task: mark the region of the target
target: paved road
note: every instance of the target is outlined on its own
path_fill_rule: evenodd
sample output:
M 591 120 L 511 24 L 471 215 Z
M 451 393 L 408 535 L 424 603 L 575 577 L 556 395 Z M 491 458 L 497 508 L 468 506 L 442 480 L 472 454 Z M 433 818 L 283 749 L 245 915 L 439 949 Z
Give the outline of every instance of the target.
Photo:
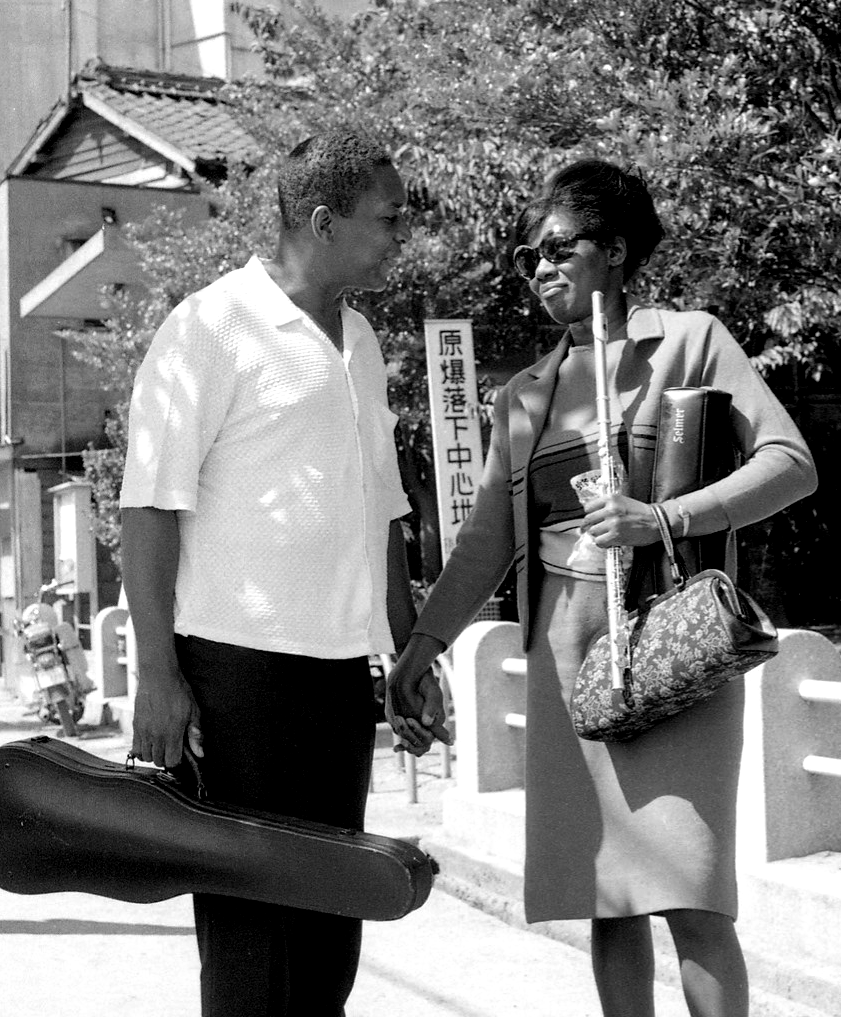
M 181 897 L 157 904 L 137 905 L 81 894 L 15 895 L 0 891 L 0 1014 L 11 1017 L 199 1017 L 197 960 L 189 898 Z M 435 891 L 422 909 L 397 922 L 367 924 L 362 964 L 346 1017 L 502 1017 L 527 1014 L 531 1017 L 600 1017 L 586 956 L 571 947 L 512 927 L 442 892 Z M 432 756 L 418 770 L 418 804 L 408 804 L 404 778 L 387 746 L 377 752 L 368 825 L 372 831 L 398 836 L 419 835 L 439 820 L 438 797 L 449 781 L 442 779 Z M 0 695 L 0 743 L 43 733 L 38 720 L 24 714 L 14 701 Z M 125 759 L 127 740 L 119 731 L 87 728 L 75 744 L 107 759 Z M 658 986 L 658 1017 L 685 1017 L 686 1013 L 678 991 Z
M 135 905 L 79 894 L 61 894 L 25 897 L 0 892 L 0 1003 L 4 1017 L 199 1017 L 197 956 L 193 938 L 190 900 L 183 897 L 153 905 Z M 348 1017 L 508 1017 L 599 1017 L 586 957 L 579 951 L 528 932 L 518 931 L 446 894 L 435 891 L 423 909 L 396 923 L 369 923 L 366 928 L 363 957 L 357 984 L 347 1011 Z M 685 1017 L 686 1013 L 675 990 L 659 989 L 658 1017 Z

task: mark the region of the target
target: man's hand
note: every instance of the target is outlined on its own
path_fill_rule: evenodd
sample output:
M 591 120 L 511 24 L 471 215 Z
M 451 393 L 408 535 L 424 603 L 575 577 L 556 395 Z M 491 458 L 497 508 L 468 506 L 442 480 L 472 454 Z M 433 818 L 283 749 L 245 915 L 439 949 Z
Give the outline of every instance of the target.
M 175 675 L 157 676 L 152 679 L 139 678 L 134 710 L 132 754 L 139 759 L 167 768 L 174 768 L 181 759 L 185 733 L 191 750 L 198 758 L 203 756 L 202 739 L 199 710 L 191 691 L 183 677 L 179 673 Z
M 433 740 L 437 739 L 448 745 L 452 744 L 452 736 L 444 725 L 446 719 L 442 691 L 429 665 L 443 649 L 442 643 L 423 636 L 413 636 L 407 649 L 387 677 L 385 709 L 386 717 L 400 740 L 396 748 L 418 756 L 428 752 Z M 422 640 L 430 643 L 424 647 Z
M 177 512 L 149 507 L 123 509 L 121 542 L 124 583 L 136 638 L 139 663 L 138 686 L 134 709 L 133 756 L 171 769 L 181 760 L 185 731 L 195 756 L 203 756 L 199 711 L 191 691 L 179 669 L 174 641 L 173 602 L 180 552 L 180 538 Z

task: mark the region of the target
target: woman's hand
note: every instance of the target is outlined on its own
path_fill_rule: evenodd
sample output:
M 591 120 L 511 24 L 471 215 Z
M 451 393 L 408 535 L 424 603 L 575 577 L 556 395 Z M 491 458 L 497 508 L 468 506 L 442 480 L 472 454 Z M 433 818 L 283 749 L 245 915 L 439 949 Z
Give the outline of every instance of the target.
M 444 725 L 445 715 L 443 697 L 439 684 L 431 669 L 431 663 L 445 648 L 439 641 L 427 636 L 411 636 L 408 646 L 386 678 L 385 716 L 400 740 L 394 748 L 419 756 L 427 752 L 436 738 L 446 744 L 452 744 L 452 737 Z
M 660 539 L 660 533 L 654 516 L 648 504 L 620 494 L 615 494 L 605 497 L 597 497 L 583 504 L 585 515 L 581 525 L 581 531 L 589 533 L 600 548 L 616 546 L 642 546 L 654 543 Z

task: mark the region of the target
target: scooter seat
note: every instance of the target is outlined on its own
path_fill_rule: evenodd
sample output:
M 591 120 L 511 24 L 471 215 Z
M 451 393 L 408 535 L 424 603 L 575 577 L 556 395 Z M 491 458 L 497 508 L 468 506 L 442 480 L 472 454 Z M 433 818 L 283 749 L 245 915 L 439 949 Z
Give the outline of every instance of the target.
M 32 652 L 36 653 L 48 649 L 58 649 L 58 642 L 55 633 L 52 628 L 44 624 L 37 624 L 31 626 L 24 630 L 24 635 L 28 649 Z

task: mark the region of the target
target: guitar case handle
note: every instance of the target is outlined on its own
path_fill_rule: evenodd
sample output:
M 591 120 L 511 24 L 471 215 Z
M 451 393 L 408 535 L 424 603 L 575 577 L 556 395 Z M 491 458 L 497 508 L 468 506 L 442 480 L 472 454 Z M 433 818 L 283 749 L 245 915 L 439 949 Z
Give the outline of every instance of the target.
M 173 768 L 165 768 L 160 771 L 164 776 L 177 782 L 181 790 L 200 801 L 207 801 L 209 797 L 202 776 L 199 760 L 193 752 L 185 738 L 182 753 L 182 761 Z M 127 771 L 134 770 L 136 763 L 136 756 L 133 752 L 129 752 L 126 758 L 125 767 Z

